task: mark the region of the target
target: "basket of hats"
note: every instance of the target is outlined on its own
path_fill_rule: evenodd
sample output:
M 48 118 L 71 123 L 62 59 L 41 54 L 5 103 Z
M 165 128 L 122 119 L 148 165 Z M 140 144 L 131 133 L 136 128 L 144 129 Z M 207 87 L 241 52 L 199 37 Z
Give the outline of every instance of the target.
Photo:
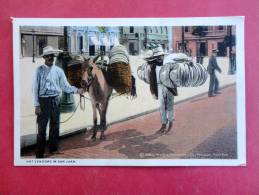
M 107 70 L 107 82 L 119 93 L 130 93 L 132 89 L 132 81 L 131 70 L 129 62 L 129 56 L 127 51 L 125 47 L 121 45 L 116 45 L 118 46 L 114 46 L 110 52 L 108 69 Z

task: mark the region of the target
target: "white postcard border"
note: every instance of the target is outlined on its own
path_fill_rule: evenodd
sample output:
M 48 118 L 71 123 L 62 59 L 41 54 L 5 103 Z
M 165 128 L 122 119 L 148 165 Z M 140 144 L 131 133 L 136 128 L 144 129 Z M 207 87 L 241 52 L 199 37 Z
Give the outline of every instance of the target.
M 219 17 L 167 18 L 73 18 L 75 19 L 67 18 L 12 18 L 13 22 L 13 61 L 14 65 L 13 69 L 14 81 L 14 165 L 17 166 L 246 166 L 246 134 L 245 83 L 245 60 L 244 56 L 245 52 L 244 41 L 244 16 L 229 16 L 227 17 Z M 223 159 L 162 159 L 164 160 L 152 159 L 148 160 L 144 159 L 91 159 L 21 159 L 20 156 L 20 100 L 20 71 L 19 67 L 20 45 L 20 32 L 19 30 L 20 26 L 198 26 L 201 25 L 211 26 L 218 25 L 236 25 L 236 51 L 237 71 L 236 75 L 237 105 L 237 150 L 238 158 L 229 160 Z

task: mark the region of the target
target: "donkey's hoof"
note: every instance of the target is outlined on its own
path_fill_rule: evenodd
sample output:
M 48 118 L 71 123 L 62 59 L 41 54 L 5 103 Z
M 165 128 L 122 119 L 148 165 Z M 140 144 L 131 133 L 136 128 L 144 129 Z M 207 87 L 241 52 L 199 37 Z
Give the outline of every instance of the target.
M 100 137 L 100 140 L 105 140 L 106 138 L 106 137 L 103 132 Z
M 96 139 L 96 133 L 94 133 L 91 138 L 91 140 L 95 141 Z

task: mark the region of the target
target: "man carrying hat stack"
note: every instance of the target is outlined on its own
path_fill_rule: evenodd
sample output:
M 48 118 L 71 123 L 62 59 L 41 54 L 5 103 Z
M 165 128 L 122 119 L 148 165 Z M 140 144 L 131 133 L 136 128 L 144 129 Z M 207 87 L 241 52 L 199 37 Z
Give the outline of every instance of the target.
M 163 65 L 164 56 L 165 54 L 161 46 L 158 47 L 154 49 L 153 48 L 153 53 L 152 57 L 148 58 L 147 62 L 152 65 L 151 66 L 151 70 L 153 65 L 154 67 L 155 65 L 155 79 L 154 79 L 157 84 L 157 90 L 160 107 L 160 113 L 162 126 L 161 127 L 157 132 L 158 133 L 166 133 L 170 131 L 172 129 L 173 125 L 174 116 L 173 115 L 174 99 L 174 95 L 177 95 L 177 91 L 176 89 L 172 89 L 165 86 L 160 82 L 159 74 L 160 70 Z M 152 76 L 151 74 L 150 81 L 150 85 L 152 82 Z M 166 126 L 168 122 L 169 123 L 168 127 L 166 130 Z M 151 73 L 152 75 L 152 70 Z
M 219 87 L 219 82 L 217 77 L 215 71 L 216 70 L 221 73 L 221 70 L 217 63 L 216 57 L 217 55 L 218 50 L 217 49 L 213 49 L 212 52 L 212 54 L 209 60 L 209 64 L 208 65 L 207 70 L 210 76 L 210 81 L 209 86 L 208 97 L 213 97 L 221 93 L 218 91 Z
M 54 49 L 50 46 L 46 46 L 48 47 L 43 48 L 43 54 L 41 55 L 44 59 L 45 63 L 37 68 L 34 75 L 33 84 L 33 96 L 35 109 L 35 113 L 37 116 L 38 130 L 37 139 L 37 143 L 36 158 L 44 158 L 45 145 L 46 141 L 46 128 L 49 121 L 49 153 L 53 154 L 58 152 L 59 125 L 60 121 L 60 95 L 62 91 L 69 93 L 74 93 L 83 94 L 85 90 L 81 89 L 77 89 L 76 87 L 70 85 L 67 80 L 63 70 L 57 66 L 53 64 L 55 55 L 63 51 Z

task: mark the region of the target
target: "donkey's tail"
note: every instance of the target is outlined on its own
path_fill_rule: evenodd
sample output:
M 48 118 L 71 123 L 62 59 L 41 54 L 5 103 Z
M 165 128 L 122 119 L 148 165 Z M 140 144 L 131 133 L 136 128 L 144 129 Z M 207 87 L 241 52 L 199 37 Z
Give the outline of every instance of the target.
M 133 97 L 137 97 L 136 88 L 136 80 L 134 76 L 132 74 L 131 76 L 132 80 L 131 93 L 132 98 Z

